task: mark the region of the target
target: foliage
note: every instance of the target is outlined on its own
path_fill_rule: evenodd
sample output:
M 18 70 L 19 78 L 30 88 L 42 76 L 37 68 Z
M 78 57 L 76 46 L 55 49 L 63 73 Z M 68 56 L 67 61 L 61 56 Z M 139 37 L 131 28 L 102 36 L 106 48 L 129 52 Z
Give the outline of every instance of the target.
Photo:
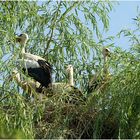
M 140 96 L 139 87 L 140 83 L 139 70 L 140 72 L 139 59 L 139 35 L 136 35 L 134 30 L 130 35 L 128 30 L 124 30 L 120 33 L 127 33 L 127 36 L 132 40 L 132 51 L 129 52 L 123 51 L 119 48 L 114 49 L 113 42 L 107 45 L 114 51 L 109 62 L 111 77 L 105 84 L 104 88 L 100 88 L 89 95 L 86 91 L 88 82 L 91 77 L 94 73 L 101 73 L 103 65 L 101 52 L 104 41 L 111 41 L 112 37 L 105 39 L 102 38 L 101 31 L 99 25 L 106 31 L 109 29 L 109 19 L 108 15 L 113 6 L 113 2 L 105 1 L 106 2 L 98 1 L 84 1 L 80 2 L 76 1 L 71 2 L 59 1 L 34 2 L 6 1 L 0 1 L 0 20 L 1 24 L 0 29 L 0 67 L 1 65 L 0 79 L 0 138 L 140 138 L 139 128 L 140 130 L 140 106 L 139 102 Z M 74 77 L 76 86 L 79 87 L 87 98 L 84 104 L 75 105 L 66 103 L 62 98 L 66 98 L 62 94 L 44 98 L 41 100 L 35 97 L 34 98 L 23 91 L 18 86 L 14 81 L 11 82 L 8 77 L 16 67 L 15 62 L 18 58 L 21 50 L 15 43 L 15 34 L 25 32 L 29 34 L 30 39 L 28 42 L 28 51 L 43 57 L 53 64 L 54 70 L 53 76 L 55 81 L 66 82 L 66 79 L 64 70 L 66 65 L 70 64 L 74 65 L 75 71 Z M 135 22 L 139 23 L 139 19 Z M 138 27 L 136 31 L 140 30 Z

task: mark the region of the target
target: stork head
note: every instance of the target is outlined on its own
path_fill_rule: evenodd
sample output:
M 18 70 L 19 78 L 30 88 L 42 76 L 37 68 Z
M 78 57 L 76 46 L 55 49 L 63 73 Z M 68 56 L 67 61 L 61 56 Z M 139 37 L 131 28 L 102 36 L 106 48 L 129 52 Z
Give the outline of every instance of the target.
M 66 72 L 69 73 L 73 72 L 73 66 L 72 65 L 68 65 L 66 69 Z
M 18 42 L 22 45 L 26 44 L 26 43 L 28 40 L 29 39 L 28 34 L 24 33 L 20 34 L 17 38 L 16 36 L 16 42 Z
M 111 53 L 109 49 L 107 48 L 103 48 L 102 53 L 104 57 L 110 57 L 111 55 Z

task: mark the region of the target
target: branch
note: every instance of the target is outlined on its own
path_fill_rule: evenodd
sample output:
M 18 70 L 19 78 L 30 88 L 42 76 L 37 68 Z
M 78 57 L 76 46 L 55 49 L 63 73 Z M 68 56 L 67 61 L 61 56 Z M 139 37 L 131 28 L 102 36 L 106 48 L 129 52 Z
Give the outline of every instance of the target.
M 55 27 L 55 25 L 59 11 L 60 7 L 62 2 L 60 0 L 60 2 L 57 9 L 55 13 L 56 13 L 53 18 L 52 21 L 52 25 L 51 34 L 46 46 L 45 50 L 44 51 L 44 55 L 45 55 L 50 45 L 50 43 L 52 39 Z
M 77 4 L 79 4 L 79 2 L 74 2 L 73 5 L 68 8 L 61 16 L 58 20 L 58 21 L 57 21 L 57 16 L 58 16 L 59 9 L 61 5 L 61 2 L 59 4 L 56 12 L 56 14 L 53 19 L 53 17 L 52 30 L 51 30 L 51 34 L 47 43 L 47 47 L 45 48 L 45 51 L 44 51 L 44 57 L 50 45 L 53 36 L 54 30 L 56 27 L 55 25 L 56 25 L 56 23 L 59 23 L 62 19 L 64 19 L 68 12 L 69 13 L 73 8 L 77 6 Z M 56 21 L 57 21 L 57 22 Z
M 76 7 L 79 2 L 77 1 L 78 2 L 73 2 L 75 3 L 71 6 L 65 11 L 57 22 L 62 21 L 60 20 L 64 19 L 67 14 L 68 13 L 75 7 Z

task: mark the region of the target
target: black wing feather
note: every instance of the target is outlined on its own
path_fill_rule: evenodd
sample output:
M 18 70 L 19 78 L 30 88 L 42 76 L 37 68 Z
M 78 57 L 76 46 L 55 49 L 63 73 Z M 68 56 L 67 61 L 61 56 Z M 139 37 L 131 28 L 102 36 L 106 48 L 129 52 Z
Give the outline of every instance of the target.
M 39 82 L 42 86 L 48 87 L 48 85 L 52 83 L 52 65 L 46 61 L 42 60 L 39 60 L 37 61 L 40 67 L 38 68 L 28 68 L 27 71 L 29 76 L 34 77 L 32 78 Z M 25 72 L 25 69 L 22 70 Z

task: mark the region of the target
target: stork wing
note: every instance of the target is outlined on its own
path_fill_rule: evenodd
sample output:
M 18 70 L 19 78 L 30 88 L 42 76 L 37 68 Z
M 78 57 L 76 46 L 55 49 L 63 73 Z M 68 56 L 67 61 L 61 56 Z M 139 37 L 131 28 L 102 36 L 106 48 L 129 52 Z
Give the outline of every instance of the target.
M 46 61 L 42 60 L 38 60 L 38 63 L 42 69 L 44 69 L 47 73 L 51 74 L 52 72 L 52 65 L 48 62 L 45 60 Z
M 32 54 L 28 53 L 24 53 L 23 55 L 24 59 L 27 59 L 36 61 L 40 60 L 47 61 L 45 59 L 39 56 Z
M 23 59 L 25 60 L 21 59 L 18 59 L 16 62 L 17 66 L 21 66 L 26 69 L 27 68 L 39 68 L 39 64 L 35 61 L 33 60 Z

